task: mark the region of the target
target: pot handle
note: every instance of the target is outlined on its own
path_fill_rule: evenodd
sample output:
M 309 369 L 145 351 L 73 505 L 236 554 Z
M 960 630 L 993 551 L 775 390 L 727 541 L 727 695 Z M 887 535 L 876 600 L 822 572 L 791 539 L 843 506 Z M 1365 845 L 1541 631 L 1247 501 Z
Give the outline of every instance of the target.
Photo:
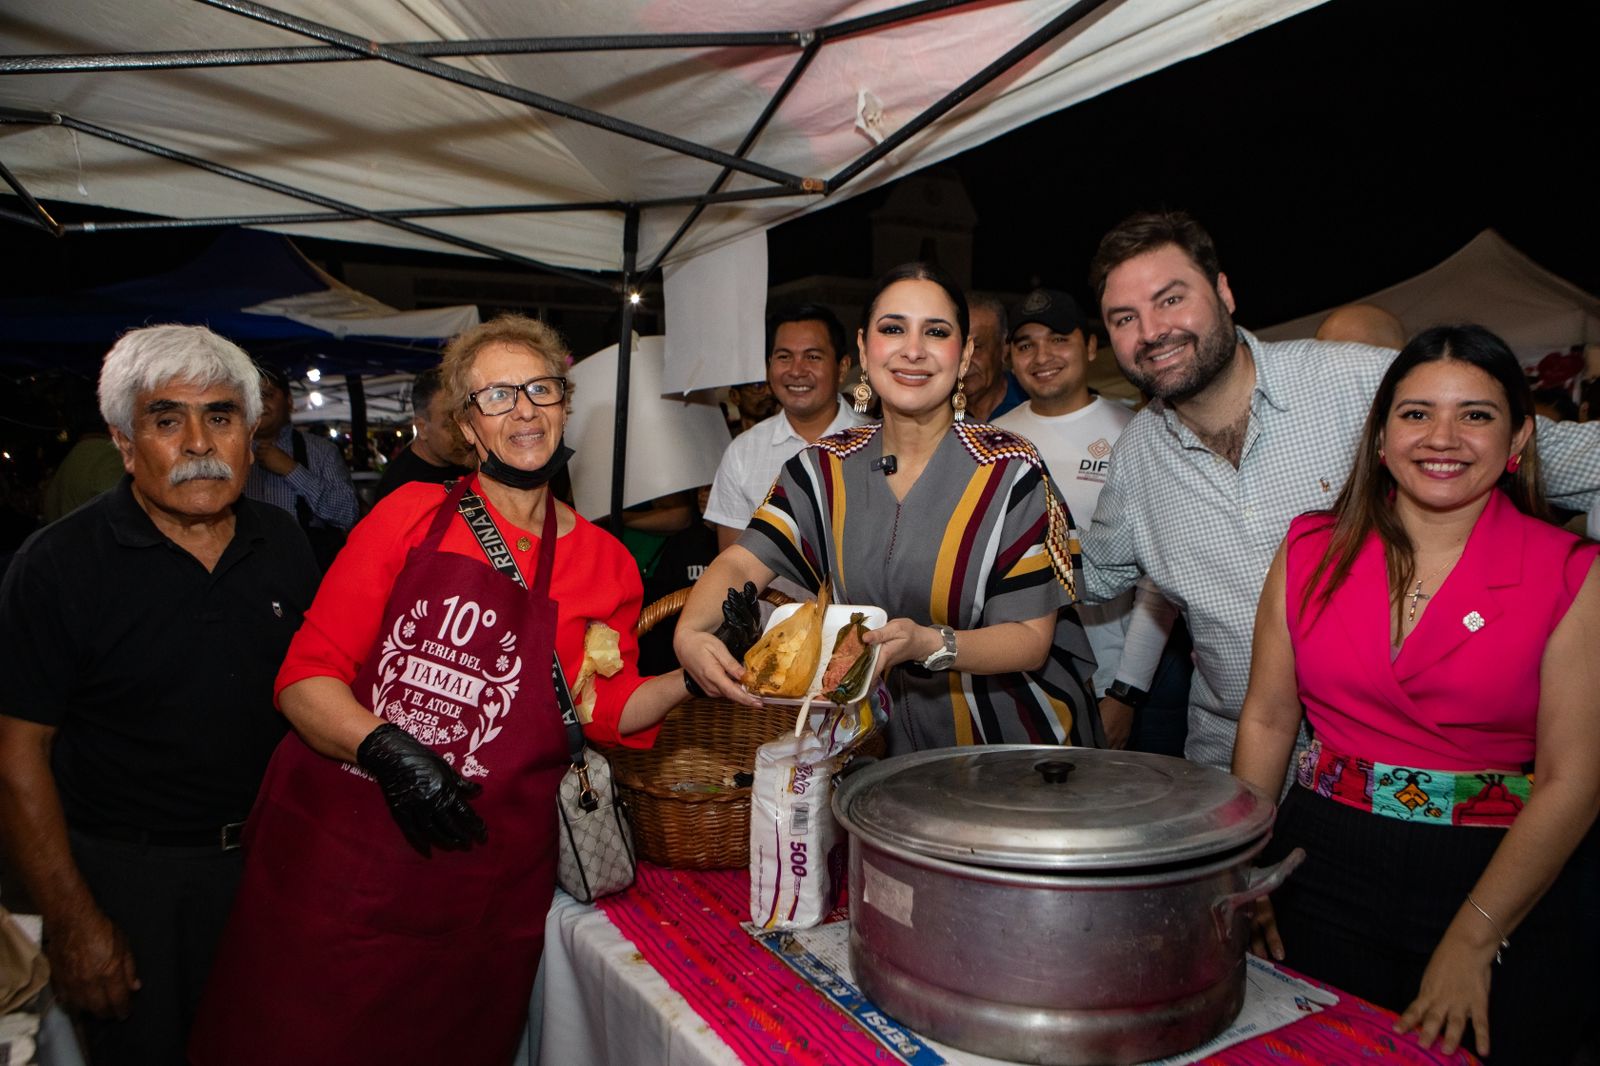
M 1266 896 L 1278 888 L 1306 857 L 1304 849 L 1296 847 L 1277 863 L 1269 867 L 1250 869 L 1244 890 L 1218 898 L 1211 908 L 1219 939 L 1226 941 L 1230 935 L 1235 914 L 1246 905 Z

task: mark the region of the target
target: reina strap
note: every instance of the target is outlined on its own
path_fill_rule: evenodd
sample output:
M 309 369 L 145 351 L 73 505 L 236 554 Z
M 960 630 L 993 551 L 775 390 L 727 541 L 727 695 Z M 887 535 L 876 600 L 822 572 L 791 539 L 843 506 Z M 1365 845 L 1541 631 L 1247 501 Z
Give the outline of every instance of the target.
M 511 552 L 493 521 L 483 500 L 468 487 L 460 496 L 458 510 L 475 536 L 493 568 L 511 578 L 520 586 L 526 589 L 528 585 L 517 567 Z M 587 764 L 584 757 L 584 741 L 573 700 L 557 656 L 552 652 L 552 678 L 558 707 L 565 731 L 569 757 L 586 783 L 587 779 Z M 553 552 L 549 548 L 555 537 L 554 509 L 555 501 L 547 499 L 547 511 L 541 547 L 541 568 L 546 574 Z M 586 787 L 581 790 L 580 801 L 586 809 L 593 809 L 599 802 L 592 789 Z

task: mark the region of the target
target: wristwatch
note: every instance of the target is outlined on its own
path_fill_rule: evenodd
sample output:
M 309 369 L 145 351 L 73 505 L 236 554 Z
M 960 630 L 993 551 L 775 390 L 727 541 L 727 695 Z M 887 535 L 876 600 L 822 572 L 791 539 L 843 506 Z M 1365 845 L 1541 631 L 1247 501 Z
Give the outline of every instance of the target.
M 1135 688 L 1119 678 L 1107 689 L 1104 695 L 1117 700 L 1131 707 L 1139 707 L 1148 697 L 1148 692 Z
M 952 628 L 942 625 L 931 626 L 940 633 L 944 645 L 920 663 L 924 668 L 930 671 L 939 671 L 948 670 L 954 663 L 956 656 L 956 634 Z

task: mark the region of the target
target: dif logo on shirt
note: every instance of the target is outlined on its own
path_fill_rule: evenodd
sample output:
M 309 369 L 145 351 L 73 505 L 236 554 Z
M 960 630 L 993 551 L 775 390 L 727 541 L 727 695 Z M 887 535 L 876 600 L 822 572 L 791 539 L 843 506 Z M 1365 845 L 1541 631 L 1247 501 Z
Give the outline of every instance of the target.
M 1110 466 L 1111 443 L 1102 437 L 1087 446 L 1088 457 L 1080 460 L 1077 477 L 1081 480 L 1104 482 Z

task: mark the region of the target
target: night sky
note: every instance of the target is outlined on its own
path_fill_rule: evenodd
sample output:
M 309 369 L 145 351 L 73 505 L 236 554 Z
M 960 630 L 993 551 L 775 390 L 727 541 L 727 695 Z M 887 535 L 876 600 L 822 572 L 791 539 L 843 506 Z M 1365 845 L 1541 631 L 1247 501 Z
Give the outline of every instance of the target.
M 1162 206 L 1190 210 L 1211 230 L 1240 306 L 1240 323 L 1266 326 L 1374 291 L 1427 269 L 1490 226 L 1543 265 L 1591 292 L 1600 292 L 1595 162 L 1599 16 L 1596 5 L 1449 3 L 1439 0 L 1337 0 L 994 140 L 954 161 L 979 212 L 974 286 L 1017 292 L 1037 280 L 1087 297 L 1086 268 L 1101 234 L 1133 210 Z M 850 273 L 868 262 L 866 213 L 885 196 L 878 191 L 773 231 L 773 280 L 816 272 Z

